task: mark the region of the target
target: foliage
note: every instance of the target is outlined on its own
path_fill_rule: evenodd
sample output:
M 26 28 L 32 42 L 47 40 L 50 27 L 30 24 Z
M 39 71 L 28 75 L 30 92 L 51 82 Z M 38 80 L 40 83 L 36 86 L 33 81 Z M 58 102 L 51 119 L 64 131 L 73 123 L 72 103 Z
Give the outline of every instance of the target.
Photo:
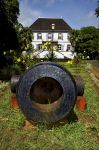
M 21 73 L 25 70 L 21 70 L 23 69 L 19 66 L 21 65 L 15 64 L 11 65 L 9 65 L 4 67 L 0 72 L 0 80 L 7 81 L 9 81 L 11 79 L 12 75 L 18 75 L 23 74 Z
M 68 64 L 72 65 L 73 61 L 72 60 L 68 60 L 67 63 Z
M 19 45 L 19 51 L 30 50 L 34 49 L 33 48 L 31 43 L 32 41 L 32 30 L 28 27 L 23 27 L 22 24 L 18 23 L 17 22 L 16 26 L 15 26 L 18 39 Z
M 75 51 L 77 46 L 78 46 L 80 39 L 80 31 L 78 30 L 72 30 L 70 34 L 69 39 L 72 45 L 75 49 Z
M 12 58 L 13 65 L 9 65 L 12 66 L 19 66 L 19 67 L 22 72 L 29 68 L 30 66 L 38 62 L 36 55 L 34 55 L 32 49 L 31 51 L 25 50 L 27 51 L 21 51 L 23 52 L 19 51 L 12 50 L 8 51 L 7 52 L 5 51 L 4 53 L 5 57 L 7 57 L 11 60 Z M 13 72 L 10 72 L 10 75 L 13 75 Z M 9 68 L 9 66 L 4 68 L 7 68 L 5 69 Z
M 99 0 L 97 2 L 97 7 L 95 11 L 96 16 L 99 17 Z
M 0 95 L 2 95 L 5 90 L 6 92 L 6 90 L 9 85 L 9 83 L 8 82 L 4 82 L 0 81 Z
M 6 63 L 7 65 L 9 61 L 10 62 L 9 66 L 11 63 L 20 65 L 21 67 L 21 65 L 25 68 L 23 69 L 28 68 L 25 66 L 29 66 L 29 60 L 30 62 L 32 61 L 33 63 L 33 57 L 30 56 L 33 55 L 28 52 L 32 51 L 33 54 L 33 48 L 31 43 L 32 41 L 32 33 L 31 29 L 27 28 L 28 27 L 24 27 L 20 24 L 18 22 L 15 26 L 15 29 L 17 34 L 18 42 L 18 46 L 17 50 L 13 50 L 12 48 L 12 50 L 4 51 L 3 54 L 4 58 L 5 58 L 7 63 Z M 27 54 L 27 56 L 25 55 L 24 59 L 22 55 L 23 52 L 26 52 Z
M 22 52 L 20 57 L 15 58 L 15 63 L 22 66 L 23 70 L 25 70 L 32 66 L 34 64 L 38 62 L 37 57 L 34 53 L 33 55 L 33 51 L 24 51 Z
M 27 27 L 23 27 L 20 23 L 19 24 L 17 20 L 19 13 L 19 1 L 17 0 L 5 0 L 7 1 L 1 0 L 0 3 L 0 23 L 0 32 L 1 36 L 0 37 L 0 57 L 1 55 L 0 62 L 0 66 L 9 65 L 12 63 L 15 63 L 16 65 L 16 60 L 19 59 L 22 54 L 22 50 L 23 51 L 33 50 L 32 43 L 31 45 L 32 39 L 32 33 L 31 29 Z
M 58 50 L 57 45 L 56 45 L 51 42 L 45 42 L 42 46 L 43 51 L 46 50 L 48 51 L 48 54 L 44 57 L 46 58 L 50 61 L 53 61 L 54 57 L 55 59 L 56 57 L 54 52 Z
M 75 55 L 77 56 L 74 56 L 73 60 L 73 64 L 76 65 L 80 63 L 81 61 L 81 57 L 80 59 L 79 55 Z
M 4 65 L 6 63 L 5 61 L 5 57 L 3 55 L 3 51 L 6 51 L 12 49 L 17 49 L 18 47 L 18 40 L 15 28 L 14 27 L 15 23 L 17 22 L 17 18 L 19 13 L 19 4 L 18 0 L 12 0 L 14 1 L 8 0 L 0 0 L 0 66 Z
M 90 27 L 84 27 L 79 30 L 73 30 L 70 37 L 70 41 L 72 45 L 73 46 L 75 47 L 75 51 L 78 53 L 79 53 L 83 54 L 85 58 L 89 57 L 91 59 L 95 59 L 95 56 L 99 55 L 99 29 L 92 26 L 88 26 Z
M 17 21 L 17 20 L 19 13 L 19 1 L 17 0 L 5 0 L 5 8 L 6 14 L 8 18 L 9 21 L 15 24 Z
M 5 0 L 1 0 L 0 3 L 0 51 L 1 53 L 4 49 L 7 50 L 12 49 L 17 47 L 18 44 L 16 32 L 14 26 L 14 25 L 17 21 L 17 19 L 19 12 L 19 4 L 17 0 L 12 0 L 14 1 L 9 0 L 3 1 Z

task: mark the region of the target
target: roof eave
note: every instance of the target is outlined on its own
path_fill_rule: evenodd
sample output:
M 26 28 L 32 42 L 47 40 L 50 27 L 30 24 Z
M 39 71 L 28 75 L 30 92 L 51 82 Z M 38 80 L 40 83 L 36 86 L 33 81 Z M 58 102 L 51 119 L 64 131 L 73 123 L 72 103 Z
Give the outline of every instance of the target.
M 63 32 L 61 33 L 67 32 L 71 32 L 72 30 L 73 29 L 69 30 L 34 30 L 32 29 L 33 32 Z

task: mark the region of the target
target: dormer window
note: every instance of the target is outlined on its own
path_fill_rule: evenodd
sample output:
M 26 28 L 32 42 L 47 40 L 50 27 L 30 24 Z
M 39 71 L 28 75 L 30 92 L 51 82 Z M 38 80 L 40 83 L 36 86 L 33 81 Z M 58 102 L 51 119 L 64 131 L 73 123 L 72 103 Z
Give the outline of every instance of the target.
M 38 33 L 37 35 L 37 39 L 42 39 L 42 33 Z
M 55 28 L 55 26 L 54 22 L 51 26 L 52 30 L 56 29 Z
M 63 40 L 63 34 L 62 33 L 58 33 L 58 38 L 59 40 Z

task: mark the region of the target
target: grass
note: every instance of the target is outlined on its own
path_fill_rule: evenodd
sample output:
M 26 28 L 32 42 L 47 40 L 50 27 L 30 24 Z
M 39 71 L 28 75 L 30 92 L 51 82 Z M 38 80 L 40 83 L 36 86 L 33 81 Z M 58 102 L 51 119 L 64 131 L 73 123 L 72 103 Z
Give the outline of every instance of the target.
M 85 92 L 84 96 L 86 97 L 87 103 L 87 109 L 85 112 L 81 112 L 76 109 L 76 106 L 74 109 L 78 117 L 78 121 L 68 124 L 64 124 L 57 126 L 49 127 L 45 124 L 39 124 L 34 127 L 35 128 L 25 129 L 23 127 L 25 119 L 24 115 L 22 114 L 20 110 L 15 110 L 11 107 L 9 102 L 9 98 L 11 95 L 10 89 L 8 84 L 5 90 L 0 89 L 1 90 L 3 91 L 3 95 L 0 98 L 0 150 L 98 150 L 99 148 L 99 98 L 94 87 L 93 83 L 90 78 L 89 75 L 86 70 L 86 65 L 85 63 L 75 66 L 70 64 L 64 63 L 63 65 L 71 72 L 74 74 L 77 74 L 81 75 L 84 80 L 85 84 Z

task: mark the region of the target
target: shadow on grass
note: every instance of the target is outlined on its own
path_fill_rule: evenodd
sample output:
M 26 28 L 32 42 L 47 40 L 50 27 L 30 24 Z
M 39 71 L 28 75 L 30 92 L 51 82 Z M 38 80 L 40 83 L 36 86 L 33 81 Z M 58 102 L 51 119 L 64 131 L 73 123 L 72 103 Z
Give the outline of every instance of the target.
M 75 112 L 74 111 L 73 109 L 69 114 L 69 115 L 54 123 L 35 123 L 37 122 L 32 123 L 34 122 L 30 123 L 28 121 L 28 127 L 27 124 L 24 123 L 23 127 L 27 128 L 31 127 L 29 128 L 35 128 L 36 126 L 40 126 L 38 127 L 42 128 L 40 127 L 45 128 L 46 126 L 46 129 L 50 130 L 54 127 L 58 127 L 63 126 L 67 124 L 71 124 L 78 121 L 78 118 Z

